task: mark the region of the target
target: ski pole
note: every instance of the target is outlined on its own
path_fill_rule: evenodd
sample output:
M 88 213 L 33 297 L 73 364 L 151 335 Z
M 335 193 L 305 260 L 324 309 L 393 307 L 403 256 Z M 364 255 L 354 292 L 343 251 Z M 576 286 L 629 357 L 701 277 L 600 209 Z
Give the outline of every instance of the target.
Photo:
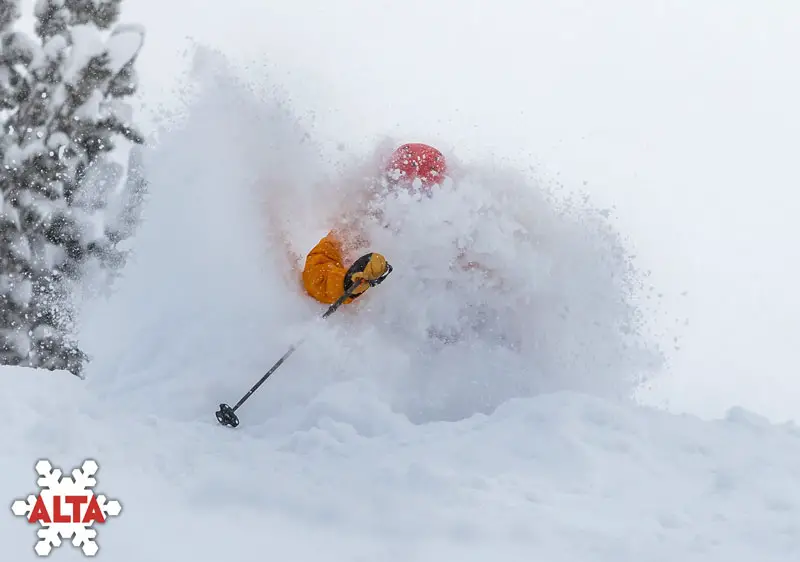
M 264 383 L 302 343 L 301 341 L 292 345 L 287 351 L 250 389 L 236 404 L 232 407 L 225 403 L 221 403 L 219 409 L 216 413 L 216 417 L 219 423 L 223 425 L 235 428 L 240 424 L 239 419 L 235 412 Z M 320 318 L 325 319 L 336 311 L 353 292 L 365 282 L 373 286 L 380 284 L 392 272 L 392 266 L 387 263 L 387 268 L 385 273 L 375 280 L 369 281 L 362 281 L 354 284 L 338 299 L 327 310 Z

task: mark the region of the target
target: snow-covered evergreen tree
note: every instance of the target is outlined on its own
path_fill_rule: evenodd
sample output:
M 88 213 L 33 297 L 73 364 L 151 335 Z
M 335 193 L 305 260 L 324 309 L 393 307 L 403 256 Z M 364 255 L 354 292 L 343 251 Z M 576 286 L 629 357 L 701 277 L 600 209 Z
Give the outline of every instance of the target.
M 20 16 L 20 0 L 0 0 L 0 162 L 0 363 L 51 369 L 65 369 L 80 376 L 87 358 L 75 340 L 75 314 L 74 289 L 91 266 L 114 272 L 124 265 L 125 255 L 117 246 L 134 232 L 144 184 L 140 169 L 130 170 L 128 159 L 144 140 L 131 121 L 131 110 L 124 100 L 136 91 L 135 60 L 144 42 L 144 31 L 140 26 L 115 25 L 122 0 L 37 0 L 35 4 L 35 38 L 14 28 Z

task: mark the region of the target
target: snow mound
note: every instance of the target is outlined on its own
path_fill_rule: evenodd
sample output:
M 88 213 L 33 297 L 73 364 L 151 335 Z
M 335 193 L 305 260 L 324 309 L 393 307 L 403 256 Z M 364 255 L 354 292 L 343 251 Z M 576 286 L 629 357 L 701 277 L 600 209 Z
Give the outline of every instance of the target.
M 512 560 L 601 561 L 780 562 L 794 558 L 800 546 L 800 489 L 795 476 L 800 469 L 800 430 L 793 425 L 774 426 L 745 410 L 733 409 L 726 419 L 710 422 L 569 392 L 509 400 L 488 416 L 478 415 L 457 422 L 413 424 L 354 382 L 333 384 L 310 403 L 290 407 L 267 424 L 229 429 L 218 426 L 211 415 L 201 422 L 181 423 L 164 416 L 125 413 L 115 398 L 95 393 L 92 387 L 66 374 L 33 374 L 5 367 L 0 370 L 0 384 L 15 388 L 17 399 L 9 405 L 0 491 L 8 500 L 28 494 L 35 486 L 34 462 L 43 455 L 67 469 L 90 457 L 99 462 L 98 487 L 122 501 L 124 514 L 98 533 L 101 549 L 121 562 L 148 559 L 217 560 L 221 555 L 245 562 L 263 560 L 264 552 L 298 561 L 318 560 L 321 548 L 329 560 Z M 37 537 L 23 520 L 0 526 L 0 535 L 12 560 L 29 555 Z M 66 544 L 59 553 L 69 559 L 83 559 Z M 193 540 L 198 529 L 209 529 L 201 541 Z M 168 407 L 156 394 L 152 402 Z

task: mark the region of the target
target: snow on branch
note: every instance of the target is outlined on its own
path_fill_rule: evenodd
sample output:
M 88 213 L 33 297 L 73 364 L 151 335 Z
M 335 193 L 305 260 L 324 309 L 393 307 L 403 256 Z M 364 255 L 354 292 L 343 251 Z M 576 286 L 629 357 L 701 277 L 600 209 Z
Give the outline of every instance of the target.
M 3 275 L 0 291 L 0 363 L 69 370 L 79 375 L 87 358 L 71 338 L 75 320 L 73 298 L 77 285 L 86 281 L 87 271 L 103 270 L 113 279 L 124 265 L 126 255 L 116 244 L 133 235 L 146 182 L 139 168 L 132 182 L 125 165 L 130 151 L 145 140 L 131 120 L 133 113 L 125 99 L 136 92 L 135 61 L 144 44 L 145 28 L 131 24 L 114 25 L 119 15 L 121 0 L 37 0 L 34 6 L 35 38 L 13 28 L 20 16 L 19 0 L 0 0 L 0 116 L 4 133 L 0 139 L 0 271 Z

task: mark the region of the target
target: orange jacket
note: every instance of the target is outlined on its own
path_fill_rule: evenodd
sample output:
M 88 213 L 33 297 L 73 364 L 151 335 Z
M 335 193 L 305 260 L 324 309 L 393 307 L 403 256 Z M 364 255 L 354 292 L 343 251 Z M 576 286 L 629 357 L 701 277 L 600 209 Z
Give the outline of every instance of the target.
M 343 265 L 343 243 L 336 235 L 334 231 L 330 231 L 308 254 L 302 274 L 302 282 L 307 293 L 320 302 L 326 304 L 332 304 L 344 294 L 344 281 L 348 268 Z M 479 263 L 471 260 L 465 260 L 463 254 L 458 257 L 457 263 L 465 270 L 478 270 L 493 278 L 493 273 Z M 355 298 L 348 298 L 343 302 L 349 305 Z M 361 239 L 357 239 L 356 246 L 365 242 Z
M 344 294 L 344 281 L 347 269 L 343 264 L 343 256 L 342 243 L 331 230 L 308 254 L 302 274 L 303 285 L 308 294 L 323 304 L 332 304 Z M 353 298 L 348 298 L 343 302 L 347 303 L 352 302 Z

